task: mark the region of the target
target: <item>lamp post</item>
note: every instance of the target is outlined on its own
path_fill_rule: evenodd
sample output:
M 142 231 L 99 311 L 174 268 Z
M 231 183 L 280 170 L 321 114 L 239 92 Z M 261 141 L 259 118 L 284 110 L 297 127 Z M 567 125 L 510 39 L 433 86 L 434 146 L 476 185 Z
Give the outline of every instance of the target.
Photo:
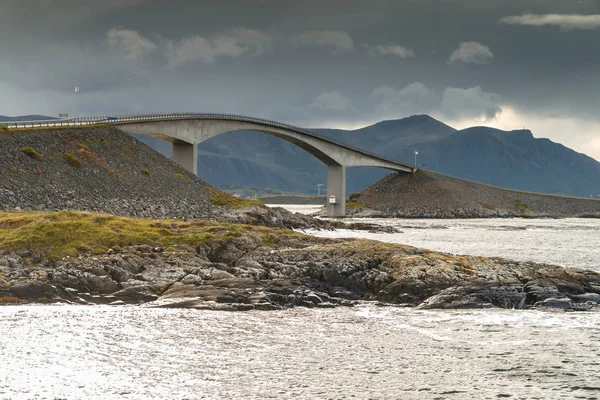
M 419 154 L 418 151 L 415 151 L 414 160 L 414 164 L 416 168 L 417 165 L 417 155 Z
M 317 197 L 321 196 L 320 195 L 320 189 L 323 185 L 324 187 L 324 184 L 317 184 L 316 187 L 317 185 L 318 192 Z

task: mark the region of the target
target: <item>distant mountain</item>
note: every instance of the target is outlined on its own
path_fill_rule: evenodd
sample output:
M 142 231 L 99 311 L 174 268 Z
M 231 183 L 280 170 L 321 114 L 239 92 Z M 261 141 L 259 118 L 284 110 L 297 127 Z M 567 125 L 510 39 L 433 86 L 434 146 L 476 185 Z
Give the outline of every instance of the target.
M 464 179 L 519 190 L 588 197 L 600 195 L 600 162 L 547 139 L 535 139 L 529 130 L 505 131 L 484 127 L 474 127 L 459 131 L 426 115 L 418 115 L 398 120 L 384 121 L 358 130 L 313 129 L 317 132 L 378 154 L 413 164 L 415 151 L 419 152 L 417 164 L 424 164 L 423 168 Z M 253 131 L 237 131 L 215 137 L 199 145 L 199 175 L 214 186 L 271 188 L 288 192 L 315 194 L 317 183 L 327 183 L 327 167 L 299 147 L 277 138 Z M 356 167 L 347 170 L 347 193 L 358 192 L 390 172 L 381 169 Z M 170 144 L 150 138 L 136 136 L 169 157 L 172 151 Z
M 57 118 L 39 115 L 27 115 L 23 116 L 11 117 L 0 115 L 0 122 L 8 122 L 27 121 L 48 120 L 57 119 Z
M 410 146 L 400 155 L 405 157 L 419 147 L 419 159 L 435 170 L 456 177 L 507 188 L 537 192 L 588 197 L 600 195 L 600 163 L 590 157 L 547 139 L 535 139 L 530 130 L 505 131 L 484 127 L 475 127 L 463 130 L 443 139 L 416 146 Z

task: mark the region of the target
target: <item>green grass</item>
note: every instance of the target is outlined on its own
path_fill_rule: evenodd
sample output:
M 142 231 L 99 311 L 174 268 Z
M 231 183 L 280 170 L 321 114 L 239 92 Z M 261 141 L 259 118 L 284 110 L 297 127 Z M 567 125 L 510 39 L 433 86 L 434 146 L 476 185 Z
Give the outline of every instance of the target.
M 149 177 L 151 176 L 151 172 L 147 169 L 143 169 L 142 168 L 141 173 L 144 175 Z
M 212 204 L 216 205 L 237 207 L 241 207 L 258 206 L 262 208 L 267 208 L 264 204 L 258 200 L 252 199 L 246 199 L 233 196 L 221 191 L 211 187 L 207 187 L 207 191 L 209 192 L 209 198 Z
M 20 151 L 30 157 L 36 160 L 40 161 L 42 159 L 41 155 L 32 147 L 30 146 L 26 146 L 22 148 L 21 147 Z
M 46 258 L 55 259 L 67 256 L 74 256 L 82 252 L 90 252 L 94 254 L 102 254 L 110 248 L 122 248 L 141 244 L 167 247 L 179 244 L 197 246 L 205 244 L 215 247 L 221 243 L 246 235 L 255 235 L 257 245 L 266 246 L 291 237 L 302 237 L 304 236 L 289 230 L 275 229 L 266 227 L 204 221 L 185 222 L 173 220 L 155 220 L 137 219 L 97 213 L 67 211 L 53 212 L 31 211 L 19 212 L 6 211 L 0 213 L 0 248 L 10 251 L 29 250 L 41 254 Z

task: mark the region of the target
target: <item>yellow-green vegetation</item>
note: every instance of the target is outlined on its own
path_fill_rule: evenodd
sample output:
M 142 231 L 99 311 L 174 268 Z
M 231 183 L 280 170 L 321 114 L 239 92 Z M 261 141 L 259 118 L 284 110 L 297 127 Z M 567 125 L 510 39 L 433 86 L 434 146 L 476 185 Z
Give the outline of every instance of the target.
M 347 200 L 346 203 L 346 208 L 347 210 L 356 209 L 362 209 L 369 208 L 364 204 L 354 200 Z
M 74 155 L 70 153 L 66 152 L 63 157 L 68 163 L 76 167 L 80 168 L 83 166 L 83 162 L 77 157 Z
M 526 213 L 531 212 L 531 211 L 528 205 L 524 203 L 519 200 L 516 200 L 515 203 L 516 208 L 518 208 L 521 212 Z
M 76 255 L 82 252 L 90 252 L 94 254 L 102 254 L 110 248 L 120 248 L 137 245 L 145 245 L 169 247 L 180 244 L 199 246 L 205 244 L 215 248 L 219 243 L 245 235 L 256 235 L 258 244 L 263 246 L 272 245 L 291 237 L 298 239 L 305 236 L 289 230 L 247 225 L 204 221 L 185 222 L 174 220 L 155 220 L 137 219 L 97 213 L 66 211 L 55 212 L 32 211 L 18 212 L 6 211 L 0 213 L 0 249 L 6 249 L 10 251 L 29 250 L 53 259 Z
M 9 129 L 8 126 L 9 125 L 4 124 L 0 124 L 0 131 L 7 131 Z
M 149 177 L 151 176 L 151 172 L 147 169 L 142 169 L 141 172 L 142 174 L 147 176 Z
M 233 196 L 221 191 L 211 187 L 206 187 L 210 197 L 209 198 L 212 204 L 216 205 L 237 207 L 241 207 L 258 206 L 262 208 L 267 208 L 264 204 L 258 200 L 252 199 L 246 199 Z
M 22 148 L 21 147 L 21 152 L 34 159 L 39 161 L 43 158 L 41 156 L 33 147 L 29 146 L 26 146 Z
M 176 179 L 177 179 L 185 183 L 187 183 L 190 181 L 181 173 L 175 173 L 174 175 Z

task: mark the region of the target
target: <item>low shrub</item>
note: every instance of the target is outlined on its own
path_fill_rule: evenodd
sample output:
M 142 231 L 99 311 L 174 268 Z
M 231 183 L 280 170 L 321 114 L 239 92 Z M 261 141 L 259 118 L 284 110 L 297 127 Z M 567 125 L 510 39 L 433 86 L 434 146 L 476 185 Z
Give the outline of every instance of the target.
M 349 201 L 355 201 L 360 195 L 360 193 L 356 192 L 352 193 L 351 193 L 348 198 Z
M 142 168 L 141 173 L 149 177 L 151 176 L 151 172 L 147 169 L 143 169 Z
M 83 166 L 83 162 L 77 157 L 74 155 L 70 153 L 66 152 L 63 157 L 67 163 L 68 163 L 73 166 L 80 168 Z
M 41 156 L 33 147 L 29 146 L 26 146 L 22 148 L 21 147 L 21 152 L 34 159 L 39 161 L 43 158 Z

